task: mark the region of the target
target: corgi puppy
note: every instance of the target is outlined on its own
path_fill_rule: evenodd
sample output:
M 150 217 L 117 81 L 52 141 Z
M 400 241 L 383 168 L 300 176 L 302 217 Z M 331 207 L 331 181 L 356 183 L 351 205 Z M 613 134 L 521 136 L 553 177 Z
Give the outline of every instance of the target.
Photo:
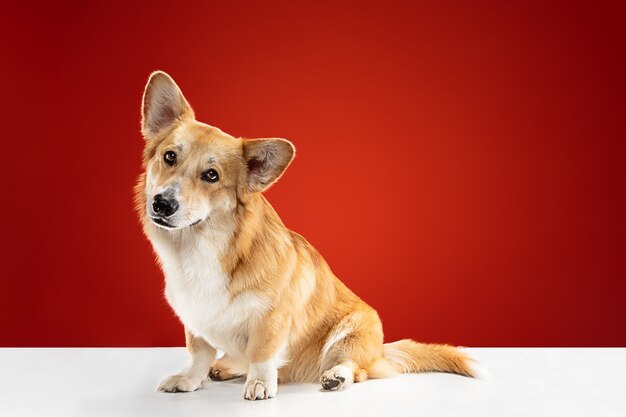
M 382 325 L 377 312 L 358 297 L 337 278 L 317 250 L 301 236 L 286 227 L 262 193 L 278 180 L 295 157 L 295 148 L 287 139 L 273 138 L 245 140 L 231 136 L 217 128 L 197 121 L 192 109 L 173 79 L 164 72 L 154 72 L 148 80 L 143 97 L 141 130 L 145 140 L 142 172 L 136 186 L 136 206 L 145 234 L 153 246 L 165 276 L 165 297 L 184 326 L 187 348 L 191 357 L 190 365 L 179 373 L 165 379 L 157 389 L 167 392 L 185 392 L 197 390 L 206 379 L 219 380 L 245 376 L 244 398 L 250 400 L 268 399 L 277 396 L 277 382 L 319 382 L 323 390 L 341 390 L 366 379 L 389 377 L 400 373 L 439 371 L 474 377 L 471 359 L 458 349 L 447 345 L 421 344 L 408 339 L 384 344 Z M 217 349 L 225 355 L 216 361 Z

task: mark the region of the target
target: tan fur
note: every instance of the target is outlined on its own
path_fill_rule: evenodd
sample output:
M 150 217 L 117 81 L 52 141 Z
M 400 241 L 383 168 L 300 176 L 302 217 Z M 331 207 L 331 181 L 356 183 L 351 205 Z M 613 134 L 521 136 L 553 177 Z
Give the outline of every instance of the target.
M 426 372 L 449 372 L 474 378 L 474 372 L 471 366 L 474 360 L 455 347 L 445 345 L 417 343 L 409 338 L 395 342 L 384 344 L 383 349 L 383 358 L 373 363 L 367 371 L 370 378 L 383 378 L 395 375 L 399 373 Z
M 240 365 L 237 361 L 233 361 L 227 354 L 221 358 L 213 363 L 209 371 L 209 375 L 211 380 L 227 380 L 235 378 L 244 375 L 247 370 L 239 366 Z
M 203 339 L 193 335 L 188 329 L 185 329 L 185 336 L 186 346 L 188 350 L 191 354 L 199 353 L 205 351 L 214 356 L 216 355 L 215 349 L 211 346 Z
M 161 229 L 151 221 L 146 208 L 152 196 L 147 195 L 146 172 L 140 176 L 135 191 L 136 206 L 146 234 L 152 240 L 168 235 L 174 240 L 181 236 L 226 236 L 226 244 L 219 256 L 221 267 L 229 277 L 228 290 L 231 301 L 244 294 L 254 294 L 266 301 L 267 308 L 247 323 L 245 356 L 239 357 L 226 356 L 212 366 L 212 375 L 226 379 L 246 372 L 248 364 L 267 361 L 283 349 L 286 356 L 279 370 L 280 382 L 317 382 L 323 373 L 340 364 L 351 371 L 355 382 L 407 372 L 441 371 L 471 376 L 470 358 L 451 346 L 420 344 L 407 340 L 383 345 L 382 325 L 377 313 L 351 291 L 335 276 L 319 253 L 301 236 L 285 227 L 277 214 L 261 193 L 280 177 L 293 158 L 293 146 L 285 140 L 253 141 L 231 137 L 218 129 L 196 121 L 182 94 L 174 106 L 174 118 L 166 123 L 145 113 L 156 104 L 150 102 L 155 88 L 168 88 L 169 77 L 163 73 L 154 73 L 147 87 L 144 103 L 144 134 L 146 141 L 143 163 L 144 169 L 151 171 L 158 184 L 167 184 L 174 181 L 182 185 L 181 194 L 185 201 L 208 201 L 212 207 L 210 216 L 197 225 L 186 229 L 167 231 Z M 205 341 L 187 331 L 187 345 L 190 352 L 216 350 Z M 210 163 L 220 171 L 220 182 L 208 185 L 200 181 L 198 176 Z M 175 167 L 167 167 L 162 162 L 163 153 L 173 148 L 181 153 L 181 163 Z M 253 158 L 261 158 L 271 169 L 252 175 Z M 176 89 L 164 98 L 177 97 Z M 153 125 L 145 126 L 150 116 Z

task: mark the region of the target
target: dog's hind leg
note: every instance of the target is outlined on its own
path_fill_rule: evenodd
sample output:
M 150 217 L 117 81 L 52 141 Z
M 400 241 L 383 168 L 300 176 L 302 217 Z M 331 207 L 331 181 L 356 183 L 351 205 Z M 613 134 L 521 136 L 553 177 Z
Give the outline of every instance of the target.
M 320 382 L 324 390 L 340 390 L 348 388 L 354 382 L 360 382 L 367 379 L 366 367 L 382 356 L 382 347 L 383 337 L 381 324 L 377 314 L 372 310 L 367 309 L 355 311 L 344 318 L 328 335 L 322 351 L 321 372 Z

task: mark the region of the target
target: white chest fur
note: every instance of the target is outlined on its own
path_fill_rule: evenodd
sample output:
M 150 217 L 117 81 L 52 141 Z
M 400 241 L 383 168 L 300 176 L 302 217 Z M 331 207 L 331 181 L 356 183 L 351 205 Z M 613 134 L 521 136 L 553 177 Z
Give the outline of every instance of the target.
M 165 295 L 169 303 L 188 330 L 204 339 L 213 346 L 235 357 L 243 357 L 248 337 L 248 325 L 254 318 L 263 315 L 268 305 L 260 294 L 252 292 L 245 292 L 232 299 L 228 290 L 230 279 L 224 272 L 219 261 L 220 253 L 225 247 L 226 236 L 208 236 L 191 231 L 182 231 L 175 235 L 158 230 L 150 238 L 162 264 L 166 281 Z

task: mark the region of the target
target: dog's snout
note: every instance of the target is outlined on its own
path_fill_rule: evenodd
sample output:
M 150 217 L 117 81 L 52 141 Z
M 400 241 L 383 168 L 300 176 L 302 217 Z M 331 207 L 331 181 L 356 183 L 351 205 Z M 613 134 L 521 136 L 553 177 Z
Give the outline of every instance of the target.
M 178 202 L 174 198 L 165 198 L 162 194 L 158 194 L 154 196 L 152 207 L 155 213 L 163 216 L 168 217 L 174 214 L 178 210 L 179 206 Z

